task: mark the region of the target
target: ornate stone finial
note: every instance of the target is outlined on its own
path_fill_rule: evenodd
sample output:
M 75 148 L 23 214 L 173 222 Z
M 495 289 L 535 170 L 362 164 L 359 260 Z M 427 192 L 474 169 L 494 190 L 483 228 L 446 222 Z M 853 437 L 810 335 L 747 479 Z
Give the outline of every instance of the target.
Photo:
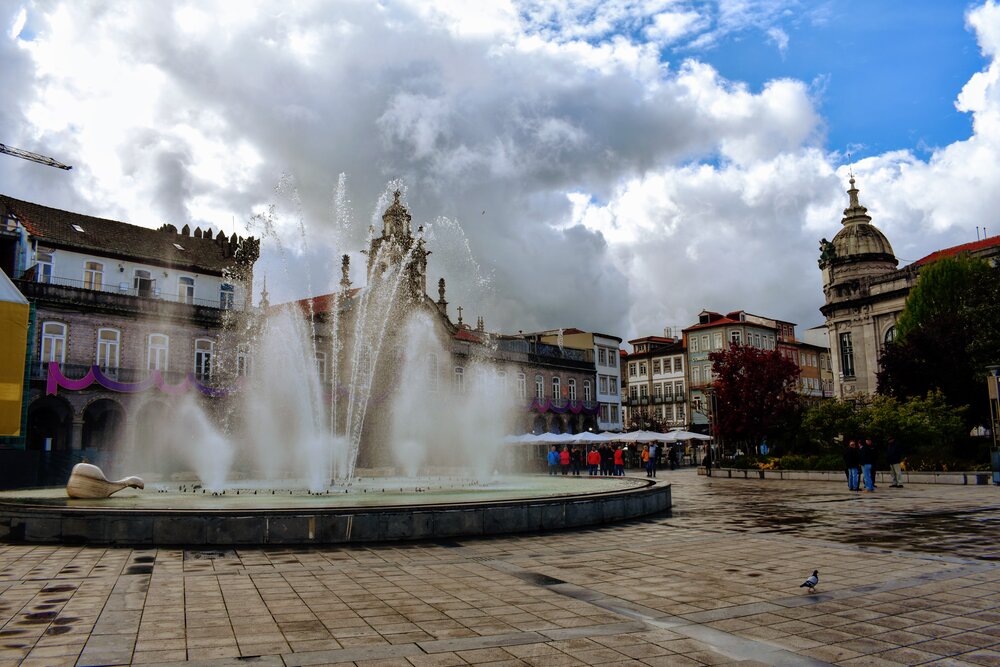
M 342 264 L 341 268 L 342 276 L 339 284 L 343 292 L 347 292 L 351 287 L 351 282 L 349 277 L 350 267 L 350 258 L 348 254 L 344 254 L 342 257 Z
M 463 309 L 462 305 L 457 308 L 458 314 L 458 324 L 460 328 L 463 324 L 463 320 L 462 315 Z
M 263 284 L 261 293 L 260 306 L 261 309 L 265 309 L 269 308 L 269 294 L 267 290 L 266 272 L 263 277 Z
M 852 172 L 849 179 L 850 188 L 846 191 L 849 195 L 849 206 L 843 210 L 844 216 L 841 221 L 843 225 L 862 223 L 871 223 L 871 217 L 867 215 L 867 208 L 860 204 L 859 197 L 859 191 L 855 185 L 856 181 Z
M 445 278 L 440 278 L 438 282 L 439 299 L 438 303 L 447 303 L 445 299 L 445 293 L 446 289 L 445 284 Z
M 400 200 L 401 192 L 398 188 L 394 193 L 394 198 L 393 202 L 385 211 L 382 217 L 383 221 L 383 235 L 393 237 L 408 238 L 412 236 L 410 226 L 411 220 L 411 216 L 406 207 L 402 205 Z
M 477 320 L 477 324 L 476 329 L 477 331 L 481 332 L 485 331 L 484 318 L 480 315 Z

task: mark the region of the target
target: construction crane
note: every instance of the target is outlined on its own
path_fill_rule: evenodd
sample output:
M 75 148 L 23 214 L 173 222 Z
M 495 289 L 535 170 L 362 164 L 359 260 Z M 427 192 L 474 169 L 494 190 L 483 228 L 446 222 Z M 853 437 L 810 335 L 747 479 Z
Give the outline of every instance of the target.
M 31 152 L 19 149 L 0 143 L 0 153 L 6 154 L 53 167 L 65 170 L 71 170 L 72 166 L 66 165 L 59 162 L 52 158 Z

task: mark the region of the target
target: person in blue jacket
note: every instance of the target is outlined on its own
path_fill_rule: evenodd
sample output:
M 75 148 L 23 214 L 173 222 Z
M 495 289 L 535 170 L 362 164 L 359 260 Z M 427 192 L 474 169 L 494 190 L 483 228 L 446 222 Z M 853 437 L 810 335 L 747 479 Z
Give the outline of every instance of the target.
M 560 464 L 560 455 L 556 445 L 552 445 L 550 450 L 547 455 L 547 459 L 549 475 L 556 475 Z

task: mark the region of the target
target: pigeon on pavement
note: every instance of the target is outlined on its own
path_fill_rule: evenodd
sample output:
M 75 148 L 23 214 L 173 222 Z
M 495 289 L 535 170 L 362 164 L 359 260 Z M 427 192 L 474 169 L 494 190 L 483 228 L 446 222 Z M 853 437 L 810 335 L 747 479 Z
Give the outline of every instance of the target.
M 804 587 L 809 589 L 809 593 L 815 593 L 815 588 L 818 584 L 819 581 L 818 570 L 814 570 L 811 576 L 804 581 L 799 587 Z

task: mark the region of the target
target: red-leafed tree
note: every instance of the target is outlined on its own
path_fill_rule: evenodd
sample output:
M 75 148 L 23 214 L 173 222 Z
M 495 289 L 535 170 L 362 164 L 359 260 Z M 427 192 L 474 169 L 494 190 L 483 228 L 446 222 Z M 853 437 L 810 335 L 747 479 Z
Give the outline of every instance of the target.
M 753 445 L 759 444 L 768 434 L 781 427 L 800 407 L 796 386 L 800 371 L 796 364 L 776 351 L 763 350 L 752 346 L 734 344 L 728 350 L 710 353 L 709 358 L 713 363 L 714 422 L 717 435 L 731 441 L 743 441 Z

